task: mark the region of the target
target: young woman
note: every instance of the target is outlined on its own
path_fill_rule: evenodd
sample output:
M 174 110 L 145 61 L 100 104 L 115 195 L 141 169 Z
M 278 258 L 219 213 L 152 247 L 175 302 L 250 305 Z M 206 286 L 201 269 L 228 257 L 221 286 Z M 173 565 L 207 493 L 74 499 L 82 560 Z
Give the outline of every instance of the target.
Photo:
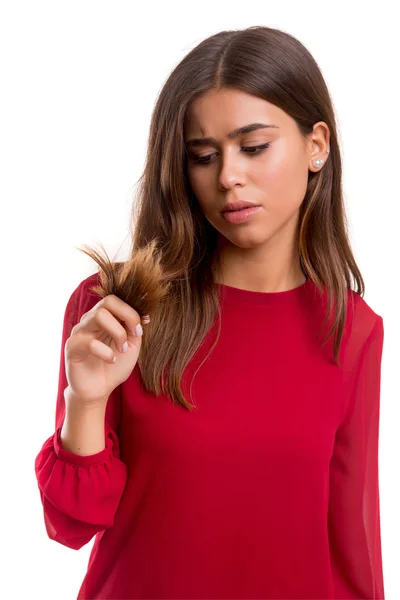
M 152 117 L 147 157 L 138 197 L 131 257 L 124 263 L 113 263 L 93 250 L 86 251 L 100 266 L 99 272 L 82 281 L 68 300 L 64 319 L 55 429 L 34 461 L 49 538 L 76 550 L 96 537 L 78 599 L 272 599 L 384 599 L 380 532 L 378 451 L 381 355 L 383 344 L 383 319 L 363 300 L 364 282 L 349 245 L 342 192 L 342 166 L 333 106 L 321 72 L 307 49 L 290 34 L 264 26 L 241 30 L 223 31 L 201 42 L 174 69 L 160 93 Z

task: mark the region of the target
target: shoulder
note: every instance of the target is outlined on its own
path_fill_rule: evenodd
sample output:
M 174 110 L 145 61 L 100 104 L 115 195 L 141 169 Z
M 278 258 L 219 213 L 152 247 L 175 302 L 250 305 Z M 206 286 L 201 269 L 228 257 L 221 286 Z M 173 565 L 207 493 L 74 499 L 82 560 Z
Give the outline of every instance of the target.
M 347 290 L 348 294 L 347 313 L 351 324 L 353 335 L 358 335 L 362 337 L 365 342 L 374 330 L 384 323 L 383 322 L 383 318 L 368 304 L 364 298 L 352 290 Z
M 382 347 L 384 331 L 383 317 L 376 312 L 365 299 L 353 290 L 348 289 L 348 298 L 346 320 L 346 328 L 350 355 L 355 362 L 361 355 L 364 349 L 368 345 L 373 341 L 378 342 Z
M 99 273 L 95 273 L 80 281 L 76 288 L 72 292 L 69 298 L 67 306 L 67 313 L 75 322 L 79 322 L 82 315 L 90 310 L 90 309 L 102 298 L 91 289 L 95 286 L 100 285 L 100 278 Z
M 345 364 L 345 369 L 351 372 L 363 353 L 363 350 L 370 344 L 371 340 L 376 339 L 381 343 L 383 339 L 383 319 L 366 300 L 355 291 L 348 287 L 347 292 L 346 312 L 344 323 L 343 334 L 340 346 L 340 360 Z M 328 314 L 328 322 L 331 327 L 336 319 L 335 309 L 336 305 L 334 300 L 330 314 L 328 313 L 329 307 L 327 287 L 323 287 L 322 293 L 317 293 L 315 285 L 315 294 L 311 296 L 310 306 L 313 319 L 322 327 L 324 321 Z M 333 346 L 333 338 L 329 343 Z
M 362 346 L 374 330 L 383 320 L 381 316 L 368 304 L 366 300 L 355 291 L 351 289 L 347 288 L 347 294 L 345 310 L 346 312 L 344 326 L 344 336 L 352 339 L 354 343 Z M 309 308 L 316 319 L 320 322 L 325 318 L 329 308 L 329 296 L 326 286 L 323 286 L 321 292 L 318 291 L 316 285 L 312 284 L 309 289 L 312 295 L 306 299 L 311 301 L 309 304 Z M 328 320 L 331 325 L 334 320 L 336 303 L 333 299 L 333 303 Z

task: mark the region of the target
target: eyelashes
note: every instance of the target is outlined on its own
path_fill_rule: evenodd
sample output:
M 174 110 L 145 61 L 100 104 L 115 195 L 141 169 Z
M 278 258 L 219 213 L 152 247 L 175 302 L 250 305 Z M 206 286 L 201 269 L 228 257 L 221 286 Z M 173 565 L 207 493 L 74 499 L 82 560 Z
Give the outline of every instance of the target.
M 258 155 L 268 148 L 271 142 L 269 142 L 264 144 L 255 146 L 242 147 L 242 150 L 251 155 Z M 201 164 L 205 165 L 210 164 L 212 157 L 217 153 L 214 153 L 203 157 L 193 158 L 192 157 L 191 162 L 195 164 Z

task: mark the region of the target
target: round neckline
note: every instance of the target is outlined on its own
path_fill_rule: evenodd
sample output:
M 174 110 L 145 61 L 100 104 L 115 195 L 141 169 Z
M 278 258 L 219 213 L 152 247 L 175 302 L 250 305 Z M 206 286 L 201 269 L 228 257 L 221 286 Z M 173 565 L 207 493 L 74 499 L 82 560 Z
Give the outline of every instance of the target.
M 273 306 L 285 305 L 297 300 L 309 291 L 312 285 L 312 280 L 308 278 L 301 285 L 288 290 L 276 292 L 263 292 L 248 290 L 230 286 L 222 283 L 216 283 L 220 292 L 222 298 L 227 301 L 237 304 L 266 305 L 275 305 Z

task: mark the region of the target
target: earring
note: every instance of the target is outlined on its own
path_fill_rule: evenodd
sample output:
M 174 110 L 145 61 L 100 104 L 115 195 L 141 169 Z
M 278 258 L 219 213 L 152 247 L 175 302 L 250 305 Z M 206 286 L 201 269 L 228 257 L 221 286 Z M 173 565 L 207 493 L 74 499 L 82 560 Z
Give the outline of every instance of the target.
M 323 164 L 323 160 L 321 159 L 317 159 L 313 161 L 313 166 L 318 167 L 319 167 Z M 325 152 L 329 154 L 329 150 L 325 150 L 327 151 Z

